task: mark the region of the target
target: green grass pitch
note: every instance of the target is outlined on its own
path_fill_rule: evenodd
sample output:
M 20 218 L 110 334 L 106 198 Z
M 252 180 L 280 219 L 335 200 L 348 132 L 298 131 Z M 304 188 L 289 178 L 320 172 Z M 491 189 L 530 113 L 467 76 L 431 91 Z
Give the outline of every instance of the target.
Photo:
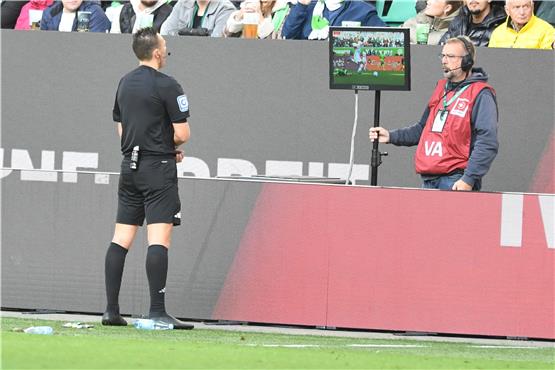
M 404 340 L 384 340 L 258 333 L 200 329 L 189 331 L 142 331 L 131 327 L 103 327 L 98 324 L 92 329 L 78 329 L 62 328 L 63 322 L 8 318 L 2 318 L 2 369 L 42 368 L 59 369 L 268 369 L 554 369 L 554 347 L 510 348 L 481 348 L 478 344 Z M 14 331 L 14 329 L 48 324 L 54 328 L 54 335 L 35 335 Z

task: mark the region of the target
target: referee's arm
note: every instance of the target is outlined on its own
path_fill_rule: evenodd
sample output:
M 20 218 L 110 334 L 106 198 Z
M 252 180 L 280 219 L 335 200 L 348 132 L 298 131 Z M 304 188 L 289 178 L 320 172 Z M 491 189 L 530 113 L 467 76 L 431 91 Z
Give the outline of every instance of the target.
M 175 146 L 178 146 L 185 143 L 189 140 L 190 136 L 190 129 L 189 125 L 187 121 L 182 122 L 174 123 L 173 122 L 174 134 L 174 142 Z
M 117 122 L 117 131 L 120 138 L 122 137 L 122 126 L 121 122 Z

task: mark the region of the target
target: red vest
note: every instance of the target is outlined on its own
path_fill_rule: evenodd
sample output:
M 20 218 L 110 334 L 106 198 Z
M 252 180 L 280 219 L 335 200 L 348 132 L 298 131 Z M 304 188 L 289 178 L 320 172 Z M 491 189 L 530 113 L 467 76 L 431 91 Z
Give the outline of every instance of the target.
M 415 164 L 416 172 L 420 174 L 447 174 L 458 169 L 462 170 L 466 168 L 470 153 L 472 109 L 476 98 L 482 89 L 489 88 L 495 94 L 494 89 L 485 82 L 475 82 L 470 84 L 446 109 L 448 113 L 445 120 L 436 120 L 439 111 L 444 109 L 444 91 L 447 80 L 440 80 L 428 103 L 429 115 L 419 141 L 415 156 Z M 446 100 L 448 103 L 461 89 L 447 93 Z

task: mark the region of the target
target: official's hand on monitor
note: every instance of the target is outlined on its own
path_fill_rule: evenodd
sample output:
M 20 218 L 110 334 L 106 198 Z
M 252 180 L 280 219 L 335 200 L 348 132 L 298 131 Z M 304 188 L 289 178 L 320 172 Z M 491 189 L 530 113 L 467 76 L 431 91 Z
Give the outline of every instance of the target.
M 376 138 L 380 137 L 379 138 L 379 142 L 382 143 L 389 143 L 390 136 L 389 135 L 389 131 L 384 128 L 380 127 L 371 127 L 369 131 L 369 138 L 372 143 Z

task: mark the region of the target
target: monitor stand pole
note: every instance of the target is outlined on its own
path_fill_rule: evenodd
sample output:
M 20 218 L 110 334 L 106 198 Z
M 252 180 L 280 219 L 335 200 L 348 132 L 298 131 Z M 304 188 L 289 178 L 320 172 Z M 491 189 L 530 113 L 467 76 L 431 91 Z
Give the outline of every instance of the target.
M 382 156 L 387 156 L 388 154 L 387 152 L 383 152 L 383 153 L 379 151 L 379 137 L 373 143 L 371 154 L 371 162 L 370 160 L 371 168 L 371 186 L 377 186 L 378 168 L 382 162 Z M 375 93 L 374 114 L 374 123 L 373 127 L 379 127 L 380 109 L 380 105 L 381 91 L 376 89 Z

